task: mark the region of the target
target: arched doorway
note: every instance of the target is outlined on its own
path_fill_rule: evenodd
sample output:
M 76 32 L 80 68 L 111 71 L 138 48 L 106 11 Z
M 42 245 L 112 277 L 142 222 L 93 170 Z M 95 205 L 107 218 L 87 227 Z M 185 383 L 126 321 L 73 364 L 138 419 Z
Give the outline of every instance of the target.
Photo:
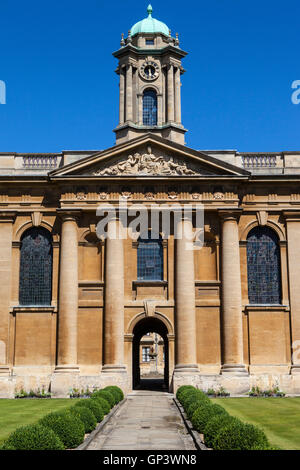
M 148 388 L 148 383 L 150 388 L 159 388 L 168 390 L 169 386 L 169 348 L 168 331 L 166 325 L 160 320 L 154 317 L 148 317 L 140 320 L 135 326 L 133 330 L 132 361 L 133 389 L 141 388 Z M 140 356 L 141 340 L 147 333 L 153 333 L 159 335 L 163 341 L 164 357 L 164 370 L 162 380 L 156 379 L 149 380 L 141 379 Z

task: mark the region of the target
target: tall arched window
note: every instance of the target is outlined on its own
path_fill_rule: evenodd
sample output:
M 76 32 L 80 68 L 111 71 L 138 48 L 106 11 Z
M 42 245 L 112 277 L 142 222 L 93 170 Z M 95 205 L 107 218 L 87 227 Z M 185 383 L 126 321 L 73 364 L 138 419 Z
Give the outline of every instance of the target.
M 19 300 L 20 305 L 29 305 L 34 306 L 51 305 L 52 295 L 52 237 L 48 230 L 41 227 L 35 227 L 26 231 L 21 239 L 20 262 Z
M 143 98 L 143 124 L 147 126 L 153 126 L 157 125 L 157 95 L 155 91 L 151 89 L 149 89 L 144 91 Z
M 247 256 L 248 278 L 248 295 L 250 304 L 281 304 L 281 274 L 280 253 L 279 240 L 277 234 L 271 229 L 267 227 L 256 227 L 249 232 L 247 239 Z
M 161 238 L 157 239 L 145 238 L 141 237 L 138 242 L 137 257 L 137 274 L 138 280 L 163 280 L 163 249 L 162 242 Z

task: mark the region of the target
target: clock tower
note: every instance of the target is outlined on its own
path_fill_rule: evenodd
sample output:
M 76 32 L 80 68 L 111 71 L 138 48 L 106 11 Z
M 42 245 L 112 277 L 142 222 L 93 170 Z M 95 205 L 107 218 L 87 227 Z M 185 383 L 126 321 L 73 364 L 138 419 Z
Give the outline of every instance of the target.
M 151 4 L 147 9 L 148 17 L 132 26 L 126 39 L 122 33 L 121 48 L 113 54 L 119 61 L 116 73 L 120 76 L 119 89 L 119 123 L 115 131 L 117 144 L 127 141 L 149 132 L 162 136 L 180 144 L 184 144 L 184 136 L 186 131 L 181 122 L 181 75 L 185 72 L 180 61 L 188 54 L 179 47 L 178 33 L 174 39 L 167 25 L 153 18 Z

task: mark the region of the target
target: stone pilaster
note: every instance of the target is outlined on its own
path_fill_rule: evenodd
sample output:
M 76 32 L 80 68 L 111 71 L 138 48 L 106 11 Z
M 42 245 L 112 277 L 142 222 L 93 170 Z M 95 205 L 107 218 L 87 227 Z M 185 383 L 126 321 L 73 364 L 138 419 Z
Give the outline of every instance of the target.
M 222 220 L 222 289 L 222 304 L 223 308 L 222 315 L 222 345 L 223 357 L 222 374 L 245 375 L 247 374 L 243 358 L 243 336 L 242 313 L 241 286 L 240 260 L 239 249 L 238 222 L 240 210 L 233 211 L 220 211 L 220 215 Z
M 291 374 L 300 374 L 300 291 L 299 287 L 300 267 L 299 232 L 300 234 L 300 211 L 293 211 L 283 212 L 286 220 L 287 238 L 288 268 L 289 296 L 290 300 L 291 318 L 291 335 L 292 363 Z
M 126 121 L 132 121 L 133 119 L 133 107 L 132 86 L 132 65 L 128 64 L 126 68 Z
M 176 360 L 175 372 L 194 374 L 199 372 L 197 364 L 196 351 L 196 327 L 195 304 L 195 286 L 194 263 L 194 253 L 191 240 L 192 240 L 193 232 L 192 221 L 185 219 L 177 222 L 177 233 L 178 239 L 174 242 L 176 243 L 175 256 L 175 309 L 176 315 L 175 322 L 176 328 L 175 351 L 175 362 Z
M 174 67 L 171 63 L 168 68 L 167 74 L 167 78 L 168 86 L 167 84 L 168 92 L 168 107 L 167 105 L 168 113 L 168 122 L 174 122 Z
M 181 124 L 181 88 L 180 73 L 180 69 L 178 66 L 175 73 L 175 119 L 176 123 Z
M 107 227 L 106 252 L 105 257 L 105 298 L 104 321 L 104 364 L 102 371 L 107 373 L 124 372 L 126 371 L 124 364 L 124 256 L 123 239 L 118 234 L 122 227 L 120 221 L 115 219 L 108 222 Z
M 10 371 L 8 363 L 9 331 L 9 317 L 11 285 L 12 271 L 11 273 L 12 263 L 12 231 L 16 213 L 12 212 L 6 211 L 4 212 L 0 212 L 0 376 L 9 375 Z

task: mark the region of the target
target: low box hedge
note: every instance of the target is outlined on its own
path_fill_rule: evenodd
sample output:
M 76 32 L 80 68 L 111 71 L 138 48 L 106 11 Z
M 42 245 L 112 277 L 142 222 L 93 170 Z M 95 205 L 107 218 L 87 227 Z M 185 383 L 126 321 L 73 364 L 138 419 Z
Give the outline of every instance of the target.
M 115 404 L 115 398 L 111 393 L 111 392 L 106 391 L 103 389 L 95 391 L 92 395 L 92 397 L 100 397 L 106 399 L 109 404 L 111 409 Z
M 84 426 L 85 433 L 89 433 L 93 431 L 96 427 L 97 425 L 97 421 L 93 413 L 88 407 L 82 406 L 77 406 L 75 405 L 69 409 L 69 412 L 74 416 L 80 420 Z
M 64 445 L 68 449 L 77 447 L 83 442 L 85 433 L 84 425 L 80 419 L 72 414 L 68 411 L 54 412 L 47 415 L 42 418 L 38 423 L 52 430 L 60 439 Z
M 97 396 L 93 396 L 92 395 L 91 400 L 95 401 L 99 403 L 105 415 L 109 413 L 111 408 L 109 402 L 103 398 Z
M 101 422 L 103 420 L 104 416 L 104 412 L 102 407 L 100 403 L 95 400 L 87 399 L 83 399 L 76 403 L 75 407 L 85 407 L 89 409 L 91 411 L 95 418 L 97 423 Z
M 122 390 L 117 386 L 108 386 L 103 389 L 103 390 L 112 393 L 116 398 L 118 403 L 124 399 L 124 395 Z
M 244 423 L 239 420 L 235 420 L 234 422 L 230 422 L 224 425 L 218 432 L 214 440 L 214 450 L 265 450 L 270 448 L 268 440 L 264 432 L 255 425 Z
M 64 450 L 64 445 L 56 433 L 51 429 L 47 427 L 43 426 L 39 424 L 34 424 L 20 427 L 13 432 L 9 437 L 2 445 L 1 450 Z

